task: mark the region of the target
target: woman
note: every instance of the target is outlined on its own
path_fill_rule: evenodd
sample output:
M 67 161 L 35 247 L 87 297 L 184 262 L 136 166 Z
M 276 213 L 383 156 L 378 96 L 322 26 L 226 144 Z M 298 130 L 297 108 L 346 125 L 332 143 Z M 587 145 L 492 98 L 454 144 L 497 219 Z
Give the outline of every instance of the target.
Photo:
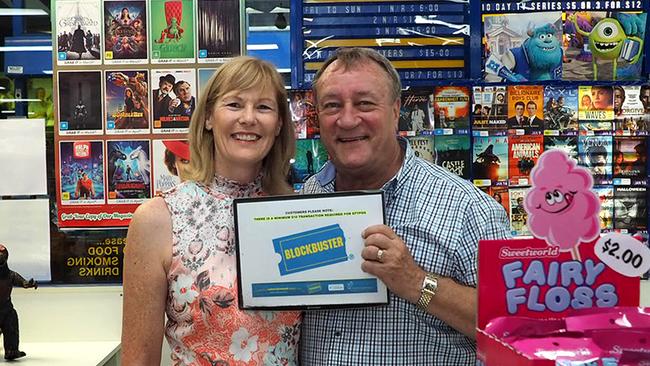
M 187 181 L 140 206 L 134 214 L 128 233 L 124 262 L 124 300 L 122 346 L 122 365 L 159 365 L 163 331 L 169 340 L 174 365 L 227 365 L 297 364 L 297 347 L 301 317 L 299 312 L 259 312 L 238 310 L 237 301 L 236 264 L 232 210 L 232 198 L 291 192 L 286 178 L 295 147 L 293 127 L 291 123 L 282 79 L 271 64 L 249 57 L 239 57 L 220 67 L 209 82 L 192 118 L 189 135 L 190 147 L 190 169 Z M 164 326 L 164 313 L 169 320 Z

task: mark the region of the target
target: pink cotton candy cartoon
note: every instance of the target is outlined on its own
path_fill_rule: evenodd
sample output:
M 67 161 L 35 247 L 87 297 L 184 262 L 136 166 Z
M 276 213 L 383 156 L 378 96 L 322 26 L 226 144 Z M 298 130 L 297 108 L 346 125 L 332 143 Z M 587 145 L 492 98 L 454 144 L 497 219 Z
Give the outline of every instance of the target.
M 528 226 L 531 233 L 536 237 L 544 240 L 551 246 L 559 246 L 561 251 L 571 251 L 574 260 L 580 260 L 578 249 L 580 243 L 590 242 L 599 236 L 600 231 L 599 218 L 600 203 L 598 196 L 591 191 L 593 184 L 592 176 L 587 169 L 580 167 L 565 152 L 554 149 L 545 151 L 540 157 L 535 167 L 531 173 L 532 186 L 525 199 L 525 209 L 528 214 Z

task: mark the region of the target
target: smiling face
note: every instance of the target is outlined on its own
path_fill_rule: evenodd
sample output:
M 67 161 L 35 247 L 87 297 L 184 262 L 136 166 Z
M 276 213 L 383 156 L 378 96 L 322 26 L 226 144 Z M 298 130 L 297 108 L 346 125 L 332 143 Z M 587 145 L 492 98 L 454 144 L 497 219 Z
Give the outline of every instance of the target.
M 613 59 L 617 58 L 620 54 L 621 49 L 626 38 L 625 32 L 617 20 L 610 18 L 604 18 L 597 23 L 592 30 L 589 37 L 591 51 L 595 54 L 597 58 Z
M 212 112 L 206 122 L 206 128 L 212 131 L 215 143 L 215 161 L 216 173 L 224 177 L 237 180 L 241 180 L 243 176 L 253 177 L 259 173 L 263 160 L 269 152 L 281 127 L 281 122 L 278 111 L 278 105 L 275 95 L 269 88 L 242 90 L 227 93 L 217 100 Z
M 400 107 L 400 99 L 392 97 L 389 79 L 385 71 L 377 64 L 371 61 L 365 61 L 347 70 L 340 66 L 338 60 L 330 64 L 321 77 L 316 92 L 321 138 L 337 170 L 349 175 L 365 174 L 370 177 L 384 173 L 399 152 L 396 136 Z
M 574 196 L 577 192 L 575 191 L 564 191 L 560 188 L 555 188 L 555 189 L 544 191 L 544 200 L 538 203 L 537 208 L 538 209 L 551 214 L 557 214 L 562 212 L 570 208 L 573 202 Z

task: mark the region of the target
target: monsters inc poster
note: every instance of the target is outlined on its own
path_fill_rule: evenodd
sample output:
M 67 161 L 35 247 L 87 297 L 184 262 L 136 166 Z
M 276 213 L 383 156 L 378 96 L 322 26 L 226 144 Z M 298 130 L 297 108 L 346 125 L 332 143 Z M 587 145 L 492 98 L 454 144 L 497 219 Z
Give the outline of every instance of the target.
M 641 12 L 637 13 L 629 13 L 614 9 L 616 11 L 592 11 L 566 12 L 564 26 L 566 61 L 563 65 L 563 78 L 569 80 L 636 80 L 640 77 L 643 61 L 643 53 L 647 14 Z M 626 10 L 630 11 L 637 10 L 629 7 L 636 4 L 640 7 L 641 2 L 627 2 Z
M 485 15 L 483 21 L 484 26 L 483 43 L 485 59 L 484 64 L 484 80 L 491 82 L 517 82 L 528 81 L 557 80 L 562 78 L 562 60 L 563 56 L 562 43 L 562 12 L 540 12 L 530 16 L 522 16 L 522 14 L 509 14 Z
M 150 41 L 151 49 L 151 63 L 190 63 L 194 62 L 195 53 L 194 44 L 194 2 L 189 0 L 152 0 L 150 5 L 151 9 Z

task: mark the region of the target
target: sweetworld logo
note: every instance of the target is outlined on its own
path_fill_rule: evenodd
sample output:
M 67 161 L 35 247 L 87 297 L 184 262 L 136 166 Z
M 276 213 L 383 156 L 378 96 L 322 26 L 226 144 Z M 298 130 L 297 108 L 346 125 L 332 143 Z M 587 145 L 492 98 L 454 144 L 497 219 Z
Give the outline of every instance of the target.
M 273 243 L 275 252 L 281 255 L 282 259 L 278 265 L 281 276 L 324 266 L 330 265 L 348 260 L 345 244 L 345 237 L 343 232 L 338 224 L 335 224 L 279 238 L 273 239 Z
M 557 258 L 560 254 L 560 248 L 556 246 L 551 247 L 541 248 L 533 248 L 529 247 L 523 248 L 516 248 L 504 247 L 500 249 L 499 256 L 500 259 L 523 258 Z

